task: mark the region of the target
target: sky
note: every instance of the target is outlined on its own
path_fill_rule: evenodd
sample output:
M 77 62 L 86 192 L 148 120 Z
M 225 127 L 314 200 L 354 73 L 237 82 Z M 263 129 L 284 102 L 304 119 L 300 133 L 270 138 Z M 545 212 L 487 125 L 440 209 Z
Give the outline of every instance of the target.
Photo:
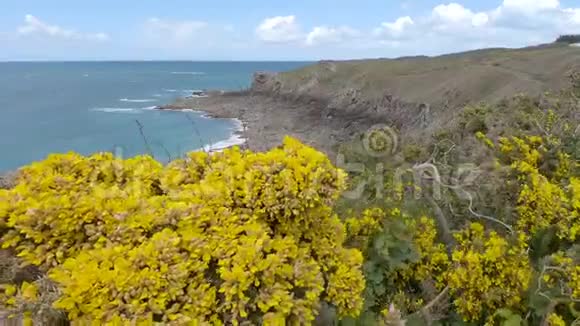
M 449 2 L 442 0 L 297 0 L 290 1 L 226 0 L 197 1 L 187 0 L 108 0 L 90 1 L 68 0 L 3 0 L 0 9 L 0 61 L 53 60 L 251 60 L 306 60 L 393 57 L 419 55 L 435 55 L 487 47 L 519 47 L 551 42 L 559 35 L 580 33 L 580 0 L 457 0 Z

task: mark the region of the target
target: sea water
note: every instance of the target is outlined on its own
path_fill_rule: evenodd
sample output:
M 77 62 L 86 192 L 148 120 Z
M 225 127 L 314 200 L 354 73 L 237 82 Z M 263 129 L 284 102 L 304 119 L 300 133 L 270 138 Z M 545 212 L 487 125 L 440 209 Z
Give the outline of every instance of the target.
M 7 171 L 43 159 L 50 153 L 61 153 L 74 151 L 85 155 L 102 151 L 112 151 L 124 157 L 147 153 L 151 153 L 159 160 L 164 162 L 182 156 L 189 151 L 209 147 L 223 147 L 237 143 L 241 140 L 234 133 L 239 126 L 239 121 L 224 119 L 211 119 L 196 111 L 175 112 L 154 110 L 154 106 L 171 103 L 180 97 L 188 96 L 195 90 L 212 89 L 233 90 L 246 88 L 250 85 L 253 71 L 288 71 L 308 64 L 303 62 L 0 62 L 0 171 Z

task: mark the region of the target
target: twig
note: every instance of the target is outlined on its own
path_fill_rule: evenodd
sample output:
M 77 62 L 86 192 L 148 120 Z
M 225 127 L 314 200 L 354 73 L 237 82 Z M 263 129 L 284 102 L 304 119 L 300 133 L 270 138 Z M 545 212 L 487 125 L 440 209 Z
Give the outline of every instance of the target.
M 153 152 L 152 154 L 151 148 L 147 139 L 145 135 L 143 130 L 143 126 L 138 119 L 135 119 L 136 122 L 139 128 L 139 131 L 142 138 L 146 147 L 146 149 L 150 156 L 154 157 Z
M 168 163 L 172 161 L 172 157 L 170 152 L 167 149 L 162 143 L 159 143 L 159 145 L 164 151 L 168 158 Z
M 187 115 L 186 113 L 186 117 L 190 122 L 198 138 L 198 140 L 202 146 L 203 147 L 201 147 L 204 152 L 207 152 L 205 148 L 205 146 L 206 142 L 203 139 L 197 127 L 195 122 L 188 113 Z
M 443 212 L 437 203 L 430 195 L 426 194 L 425 196 L 427 200 L 432 207 L 434 211 L 434 215 L 438 222 L 439 228 L 442 234 L 442 238 L 446 245 L 448 253 L 451 254 L 451 250 L 454 243 L 453 237 L 449 226 L 448 221 Z
M 497 223 L 503 226 L 507 229 L 508 229 L 511 234 L 515 233 L 514 232 L 513 228 L 509 225 L 493 217 L 481 214 L 478 213 L 473 210 L 473 197 L 467 192 L 465 192 L 469 199 L 469 205 L 468 209 L 470 213 L 477 217 L 489 220 L 490 221 Z
M 435 305 L 447 294 L 449 290 L 449 286 L 446 286 L 436 297 L 420 310 L 424 312 L 427 311 L 427 312 Z
M 449 286 L 446 286 L 438 295 L 425 306 L 421 308 L 420 312 L 423 316 L 429 325 L 433 324 L 432 323 L 432 316 L 430 310 L 444 298 L 447 294 L 449 290 Z
M 513 228 L 509 225 L 493 217 L 481 214 L 474 211 L 473 206 L 473 196 L 467 191 L 463 190 L 461 186 L 457 186 L 444 184 L 438 176 L 436 173 L 436 178 L 433 180 L 440 185 L 450 189 L 459 190 L 463 192 L 467 197 L 469 201 L 469 205 L 468 209 L 471 214 L 479 218 L 486 219 L 493 222 L 497 223 L 503 226 L 507 229 L 513 234 L 514 232 Z M 418 168 L 424 169 L 424 167 L 428 166 L 436 171 L 438 171 L 437 167 L 432 164 L 425 163 L 415 167 L 415 169 L 420 169 Z M 437 204 L 435 207 L 437 208 L 435 213 L 438 214 L 437 209 L 442 212 Z M 430 204 L 436 203 L 431 199 L 432 203 Z
M 540 124 L 537 119 L 533 119 L 534 122 L 538 128 L 539 129 L 543 132 L 545 136 L 549 137 L 550 135 Z

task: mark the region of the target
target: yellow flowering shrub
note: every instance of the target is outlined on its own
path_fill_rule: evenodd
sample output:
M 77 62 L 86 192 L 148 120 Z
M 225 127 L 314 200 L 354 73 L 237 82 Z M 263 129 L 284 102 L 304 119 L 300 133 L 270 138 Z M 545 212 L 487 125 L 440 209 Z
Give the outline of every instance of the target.
M 398 210 L 396 215 L 403 220 L 412 235 L 411 243 L 415 256 L 409 261 L 390 272 L 387 277 L 387 284 L 392 284 L 391 295 L 387 296 L 388 303 L 394 303 L 404 311 L 410 314 L 419 311 L 426 303 L 424 295 L 425 287 L 432 288 L 433 291 L 442 291 L 446 286 L 445 274 L 450 266 L 450 261 L 444 244 L 438 242 L 436 225 L 433 219 L 425 216 L 415 219 L 405 216 Z
M 3 247 L 13 249 L 28 263 L 39 265 L 58 284 L 62 294 L 54 305 L 67 313 L 73 324 L 120 324 L 134 322 L 147 324 L 155 321 L 177 324 L 230 324 L 255 323 L 267 325 L 307 324 L 313 321 L 323 300 L 336 307 L 340 316 L 357 316 L 362 308 L 365 283 L 361 269 L 363 257 L 359 250 L 345 248 L 346 229 L 331 207 L 345 187 L 345 173 L 333 166 L 323 154 L 291 138 L 286 138 L 283 145 L 265 153 L 254 153 L 236 148 L 213 154 L 193 153 L 164 167 L 146 155 L 123 161 L 105 153 L 84 157 L 75 154 L 53 155 L 46 160 L 23 168 L 16 188 L 0 191 L 0 225 L 8 230 L 1 238 Z
M 562 297 L 566 297 L 574 301 L 580 300 L 580 247 L 576 247 L 566 252 L 559 251 L 550 256 L 549 259 L 550 264 L 543 267 L 544 270 L 541 279 L 543 287 L 550 289 L 556 288 L 555 295 Z M 543 290 L 541 286 L 540 290 Z
M 41 278 L 33 282 L 24 282 L 17 284 L 0 284 L 0 311 L 7 317 L 9 321 L 16 321 L 21 318 L 24 325 L 53 325 L 58 323 L 63 317 L 62 313 L 51 308 L 51 304 L 57 299 L 60 293 L 54 283 L 46 278 Z
M 159 190 L 155 178 L 161 171 L 161 164 L 149 157 L 141 156 L 124 161 L 116 159 L 110 153 L 98 154 L 85 158 L 77 154 L 72 153 L 64 155 L 51 155 L 44 161 L 35 163 L 21 169 L 17 185 L 13 189 L 0 191 L 0 223 L 8 227 L 8 232 L 1 237 L 3 248 L 16 248 L 20 256 L 30 263 L 41 267 L 46 270 L 63 262 L 67 258 L 89 248 L 105 246 L 108 242 L 118 242 L 130 244 L 140 243 L 157 227 L 164 224 L 163 215 L 160 210 L 163 198 L 154 196 Z
M 434 220 L 425 216 L 415 219 L 403 214 L 399 208 L 389 209 L 370 208 L 364 211 L 360 219 L 347 219 L 347 228 L 351 239 L 360 239 L 354 243 L 365 251 L 365 272 L 367 280 L 366 303 L 370 308 L 378 313 L 388 311 L 389 305 L 394 305 L 405 313 L 413 313 L 419 310 L 425 303 L 422 294 L 422 286 L 427 285 L 440 292 L 446 285 L 443 277 L 449 265 L 449 258 L 444 244 L 438 242 L 436 225 Z
M 406 280 L 413 279 L 418 282 L 422 282 L 430 278 L 435 282 L 436 289 L 441 290 L 446 286 L 444 276 L 450 265 L 450 260 L 445 247 L 443 243 L 438 242 L 436 225 L 433 219 L 424 216 L 417 220 L 408 220 L 410 226 L 414 231 L 414 244 L 420 257 L 418 262 L 414 264 L 407 270 L 400 272 L 401 277 Z
M 452 252 L 451 265 L 446 275 L 447 284 L 449 285 L 451 294 L 455 296 L 454 303 L 458 312 L 465 320 L 472 321 L 479 320 L 484 312 L 493 312 L 500 308 L 519 308 L 524 292 L 528 289 L 532 275 L 532 270 L 530 266 L 527 254 L 527 245 L 521 240 L 516 243 L 511 243 L 493 231 L 486 234 L 484 227 L 478 223 L 472 223 L 468 228 L 459 232 L 454 235 L 458 243 Z
M 363 211 L 361 217 L 350 217 L 345 220 L 345 224 L 349 240 L 352 245 L 358 248 L 364 249 L 368 246 L 368 242 L 373 235 L 382 230 L 382 224 L 385 214 L 383 210 L 379 208 L 370 208 Z
M 37 285 L 33 283 L 23 282 L 20 286 L 11 284 L 3 284 L 0 288 L 0 303 L 2 304 L 2 308 L 6 310 L 12 310 L 13 308 L 25 305 L 34 304 L 38 299 L 38 289 Z
M 501 152 L 508 156 L 513 170 L 517 172 L 522 184 L 517 203 L 518 218 L 517 225 L 518 229 L 525 234 L 532 236 L 540 230 L 553 226 L 557 227 L 560 238 L 575 241 L 580 235 L 580 180 L 573 172 L 577 163 L 571 161 L 570 155 L 559 151 L 554 159 L 556 166 L 554 172 L 549 175 L 542 169 L 542 165 L 546 165 L 548 149 L 555 141 L 536 136 L 529 136 L 525 138 L 513 137 L 509 139 L 505 138 L 501 140 Z
M 550 313 L 547 319 L 547 325 L 550 326 L 566 326 L 566 322 L 562 319 L 562 317 L 555 313 Z

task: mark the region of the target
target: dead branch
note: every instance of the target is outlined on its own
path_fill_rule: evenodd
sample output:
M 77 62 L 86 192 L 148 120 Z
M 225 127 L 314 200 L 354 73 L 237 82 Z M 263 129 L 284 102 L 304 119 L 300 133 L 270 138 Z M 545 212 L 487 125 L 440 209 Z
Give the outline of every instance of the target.
M 144 133 L 143 128 L 143 126 L 138 119 L 135 119 L 136 122 L 138 126 L 140 134 L 143 140 L 148 154 L 153 157 L 154 156 L 151 150 L 151 148 L 148 140 Z

